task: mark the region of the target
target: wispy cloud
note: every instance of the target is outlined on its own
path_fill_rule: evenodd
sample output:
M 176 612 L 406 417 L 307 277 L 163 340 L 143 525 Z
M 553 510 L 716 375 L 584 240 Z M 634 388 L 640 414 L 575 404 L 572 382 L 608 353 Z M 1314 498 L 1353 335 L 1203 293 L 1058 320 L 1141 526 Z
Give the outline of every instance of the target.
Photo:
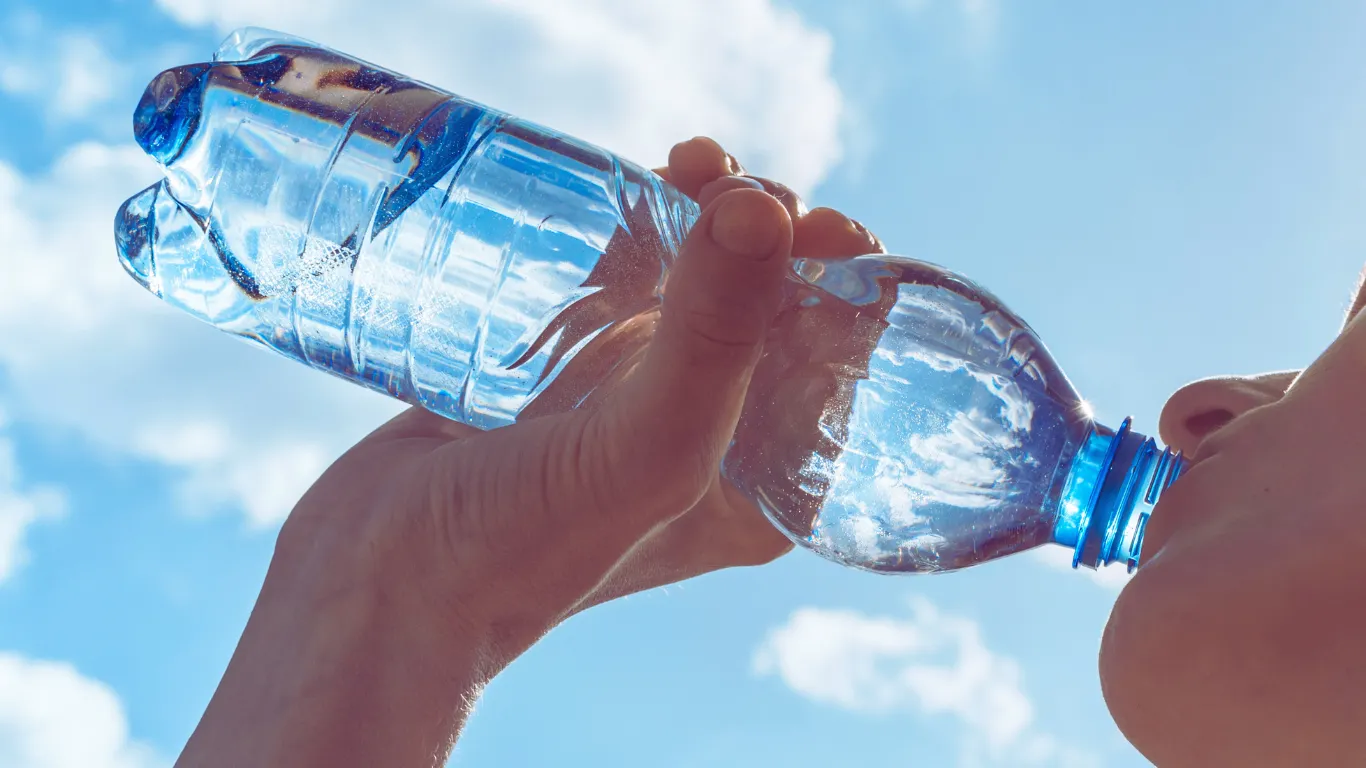
M 244 24 L 272 27 L 329 45 L 607 147 L 643 164 L 661 165 L 673 143 L 700 133 L 715 136 L 749 167 L 809 193 L 841 158 L 842 94 L 831 73 L 833 44 L 829 35 L 771 0 L 702 0 L 644 3 L 628 0 L 476 0 L 405 0 L 388 4 L 386 13 L 422 22 L 395 26 L 356 24 L 374 5 L 366 0 L 323 0 L 306 4 L 259 0 L 156 0 L 170 15 L 188 25 L 211 25 L 223 31 Z
M 48 486 L 26 487 L 22 482 L 13 442 L 4 436 L 5 415 L 0 411 L 0 584 L 12 576 L 27 559 L 24 543 L 28 529 L 35 524 L 60 518 L 66 509 L 65 496 L 60 490 Z
M 0 92 L 40 102 L 48 119 L 67 122 L 90 118 L 106 111 L 129 75 L 128 68 L 110 55 L 96 35 L 88 30 L 49 29 L 38 15 L 22 13 L 0 21 Z
M 960 20 L 964 28 L 969 46 L 979 53 L 985 53 L 994 44 L 1000 20 L 1000 0 L 900 0 L 899 5 L 905 13 L 918 16 L 938 7 L 950 7 Z
M 242 510 L 251 526 L 268 526 L 278 522 L 331 459 L 397 410 L 400 405 L 252 349 L 167 308 L 130 280 L 118 265 L 113 242 L 112 215 L 122 200 L 155 177 L 155 170 L 138 149 L 89 143 L 73 147 L 42 175 L 26 176 L 0 162 L 0 268 L 8 278 L 0 283 L 0 356 L 13 409 L 27 420 L 73 430 L 107 451 L 165 464 L 178 475 L 177 492 L 187 509 L 200 512 L 226 508 Z
M 999 21 L 999 0 L 957 0 L 972 38 L 980 44 L 990 44 L 994 39 Z
M 1034 730 L 1034 707 L 1023 688 L 1019 666 L 1012 658 L 993 652 L 983 640 L 979 626 L 970 619 L 944 612 L 924 598 L 912 599 L 910 617 L 872 616 L 849 610 L 808 607 L 795 611 L 784 624 L 771 630 L 753 656 L 755 674 L 777 676 L 796 693 L 811 700 L 855 712 L 882 715 L 903 712 L 950 717 L 960 722 L 963 744 L 962 763 L 977 765 L 1090 765 L 1096 762 L 1088 755 L 1066 747 L 1055 738 Z
M 130 738 L 128 721 L 121 702 L 113 690 L 103 683 L 83 676 L 70 664 L 30 659 L 13 653 L 0 652 L 0 765 L 21 768 L 155 768 L 166 765 L 149 747 Z

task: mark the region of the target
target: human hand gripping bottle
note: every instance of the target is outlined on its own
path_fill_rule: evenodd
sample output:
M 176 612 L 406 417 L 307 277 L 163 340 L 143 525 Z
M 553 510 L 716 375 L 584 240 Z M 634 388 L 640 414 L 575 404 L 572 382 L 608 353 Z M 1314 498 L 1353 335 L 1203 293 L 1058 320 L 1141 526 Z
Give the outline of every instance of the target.
M 582 404 L 596 389 L 626 373 L 648 340 L 669 269 L 700 210 L 694 202 L 650 172 L 606 151 L 304 40 L 265 30 L 243 29 L 230 35 L 210 62 L 173 68 L 152 80 L 135 112 L 135 138 L 164 169 L 166 178 L 129 199 L 116 216 L 116 237 L 122 265 L 150 292 L 204 321 L 312 366 L 484 430 Z M 783 309 L 773 326 L 721 473 L 798 544 L 845 565 L 888 573 L 947 572 L 1042 545 L 1069 546 L 1076 566 L 1137 565 L 1146 521 L 1160 495 L 1181 473 L 1185 462 L 1124 423 L 1115 431 L 1098 424 L 1032 329 L 990 293 L 942 267 L 900 256 L 872 255 L 850 258 L 793 260 Z

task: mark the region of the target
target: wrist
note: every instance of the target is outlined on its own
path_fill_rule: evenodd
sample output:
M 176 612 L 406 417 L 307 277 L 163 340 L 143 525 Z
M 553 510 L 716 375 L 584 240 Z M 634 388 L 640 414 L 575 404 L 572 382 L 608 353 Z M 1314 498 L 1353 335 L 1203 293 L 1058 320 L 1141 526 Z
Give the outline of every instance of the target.
M 250 620 L 216 693 L 177 766 L 257 765 L 262 766 L 343 765 L 440 766 L 485 683 L 521 651 L 509 655 L 511 641 L 470 622 L 437 615 L 415 590 L 379 586 L 360 580 L 329 588 L 319 576 L 273 565 Z

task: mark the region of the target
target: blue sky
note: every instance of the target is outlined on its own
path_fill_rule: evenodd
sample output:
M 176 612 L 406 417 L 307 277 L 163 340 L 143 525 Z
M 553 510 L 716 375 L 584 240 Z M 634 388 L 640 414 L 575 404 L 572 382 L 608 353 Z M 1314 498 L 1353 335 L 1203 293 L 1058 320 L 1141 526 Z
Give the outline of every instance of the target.
M 1333 337 L 1366 252 L 1366 82 L 1360 45 L 1366 7 L 1353 1 L 1129 4 L 1018 0 L 705 0 L 657 4 L 612 0 L 313 0 L 79 0 L 0 4 L 0 768 L 143 768 L 171 763 L 221 675 L 264 573 L 279 521 L 301 489 L 337 453 L 395 410 L 393 403 L 256 350 L 159 306 L 117 268 L 110 222 L 118 203 L 154 178 L 155 170 L 131 145 L 129 117 L 142 87 L 160 68 L 206 57 L 227 30 L 250 22 L 302 34 L 657 164 L 673 141 L 703 132 L 719 137 L 752 169 L 794 182 L 817 204 L 843 208 L 879 233 L 892 250 L 947 264 L 989 286 L 1032 323 L 1106 423 L 1132 413 L 1150 430 L 1166 395 L 1183 382 L 1212 374 L 1301 367 Z M 1057 557 L 1029 554 L 950 576 L 894 578 L 860 575 L 799 552 L 767 568 L 724 573 L 606 605 L 564 625 L 491 685 L 451 763 L 457 766 L 811 766 L 1143 766 L 1105 714 L 1094 665 L 1100 632 L 1122 579 L 1069 572 Z

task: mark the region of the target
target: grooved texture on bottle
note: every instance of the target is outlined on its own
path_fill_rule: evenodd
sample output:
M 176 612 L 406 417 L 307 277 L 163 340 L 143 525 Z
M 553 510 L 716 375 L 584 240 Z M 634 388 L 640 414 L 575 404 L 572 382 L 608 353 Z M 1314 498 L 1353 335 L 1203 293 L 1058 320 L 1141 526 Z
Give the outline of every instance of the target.
M 167 166 L 167 179 L 126 204 L 121 214 L 120 247 L 130 271 L 164 298 L 211 323 L 319 368 L 483 428 L 507 424 L 535 403 L 542 411 L 575 403 L 588 392 L 587 381 L 556 376 L 568 361 L 582 356 L 581 369 L 601 369 L 620 353 L 631 327 L 650 324 L 664 272 L 697 213 L 696 205 L 650 173 L 605 151 L 341 55 L 274 36 L 237 36 L 224 49 L 249 58 L 172 69 L 155 80 L 138 110 L 138 141 Z
M 788 299 L 768 338 L 724 473 L 801 544 L 847 565 L 882 572 L 932 572 L 958 569 L 1052 542 L 1071 458 L 1092 427 L 1081 401 L 1030 328 L 989 293 L 932 264 L 894 256 L 871 255 L 847 259 L 798 259 Z

